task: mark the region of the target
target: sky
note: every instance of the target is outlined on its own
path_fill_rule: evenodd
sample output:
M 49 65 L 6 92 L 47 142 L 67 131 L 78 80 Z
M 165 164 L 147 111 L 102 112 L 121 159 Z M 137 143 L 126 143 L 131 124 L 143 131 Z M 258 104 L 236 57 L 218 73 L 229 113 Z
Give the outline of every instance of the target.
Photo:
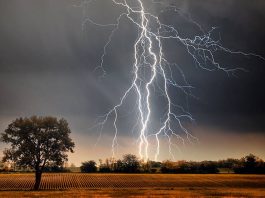
M 33 115 L 44 116 L 48 115 L 66 118 L 72 131 L 71 136 L 76 144 L 75 153 L 69 155 L 69 161 L 78 165 L 83 161 L 111 157 L 111 147 L 114 130 L 112 125 L 113 117 L 105 125 L 101 134 L 94 127 L 99 118 L 116 105 L 132 81 L 133 45 L 137 37 L 137 28 L 127 19 L 122 19 L 119 28 L 113 36 L 104 60 L 105 77 L 101 78 L 102 72 L 94 69 L 99 66 L 104 47 L 112 30 L 112 27 L 100 27 L 85 20 L 90 17 L 95 22 L 103 24 L 115 23 L 122 10 L 119 6 L 115 6 L 111 1 L 99 0 L 87 4 L 83 1 L 63 0 L 54 1 L 28 0 L 21 1 L 17 0 L 0 1 L 0 131 L 4 131 L 8 124 L 17 117 L 27 117 Z M 167 59 L 178 64 L 184 72 L 187 80 L 193 86 L 192 93 L 194 97 L 186 97 L 178 91 L 170 90 L 174 102 L 183 105 L 193 116 L 195 123 L 184 122 L 185 126 L 200 141 L 174 147 L 173 152 L 176 160 L 216 160 L 231 157 L 239 158 L 251 153 L 265 159 L 265 94 L 264 87 L 265 61 L 258 57 L 224 53 L 217 54 L 216 59 L 220 64 L 229 67 L 240 67 L 247 71 L 236 71 L 236 76 L 230 75 L 222 71 L 206 71 L 197 67 L 181 45 L 170 40 L 164 42 Z M 265 58 L 265 28 L 264 24 L 265 16 L 265 2 L 261 0 L 171 0 L 157 1 L 164 5 L 147 0 L 143 4 L 151 13 L 159 17 L 162 22 L 174 26 L 182 37 L 191 38 L 202 33 L 199 27 L 187 19 L 191 19 L 201 26 L 205 32 L 210 31 L 212 27 L 217 27 L 212 36 L 219 39 L 223 46 L 232 50 L 258 54 Z M 138 154 L 137 131 L 132 132 L 132 128 L 135 123 L 133 108 L 136 98 L 131 94 L 119 114 L 121 119 L 118 123 L 119 131 L 117 153 L 117 158 L 127 153 Z M 163 160 L 171 158 L 168 151 L 168 142 L 165 137 L 161 137 L 161 152 L 158 159 Z M 155 113 L 154 118 L 159 117 L 164 105 L 157 96 L 153 109 Z M 179 14 L 165 8 L 173 5 L 178 8 Z M 7 145 L 0 143 L 1 153 Z M 173 73 L 174 78 L 179 78 L 179 73 Z M 130 0 L 131 5 L 136 1 Z

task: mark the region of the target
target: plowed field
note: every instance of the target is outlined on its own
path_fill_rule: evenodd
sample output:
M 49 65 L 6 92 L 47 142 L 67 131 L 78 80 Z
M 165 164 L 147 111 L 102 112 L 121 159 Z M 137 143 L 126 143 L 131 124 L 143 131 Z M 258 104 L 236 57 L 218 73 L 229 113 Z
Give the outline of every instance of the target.
M 188 174 L 184 175 L 162 174 L 93 174 L 71 173 L 64 173 L 60 174 L 43 174 L 40 189 L 46 190 L 67 189 L 75 189 L 98 188 L 154 188 L 185 187 L 246 187 L 265 188 L 265 175 L 196 175 Z M 31 190 L 34 184 L 34 174 L 0 174 L 0 190 Z
M 104 192 L 125 195 L 122 193 L 136 193 L 144 196 L 148 190 L 148 195 L 159 192 L 163 196 L 174 194 L 171 196 L 179 195 L 175 193 L 187 193 L 191 196 L 192 195 L 208 193 L 212 196 L 218 195 L 231 196 L 235 195 L 242 196 L 265 196 L 265 175 L 247 175 L 225 174 L 206 174 L 202 175 L 186 174 L 94 174 L 72 173 L 53 173 L 49 174 L 43 174 L 40 189 L 43 192 L 48 193 L 59 192 L 55 190 L 65 190 L 68 194 L 73 191 L 80 193 L 93 192 L 103 193 L 101 196 L 105 195 Z M 10 191 L 15 198 L 17 193 L 20 197 L 23 193 L 25 194 L 30 193 L 26 197 L 37 192 L 26 192 L 32 189 L 34 184 L 34 174 L 0 174 L 0 197 L 11 196 Z M 53 193 L 48 196 L 55 196 Z M 69 195 L 70 198 L 73 195 Z

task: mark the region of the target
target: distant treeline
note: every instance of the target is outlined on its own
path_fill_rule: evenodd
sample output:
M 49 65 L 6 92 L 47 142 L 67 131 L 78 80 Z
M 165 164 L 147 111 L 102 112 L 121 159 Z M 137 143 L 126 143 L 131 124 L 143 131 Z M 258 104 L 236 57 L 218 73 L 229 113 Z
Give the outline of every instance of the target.
M 197 174 L 222 173 L 228 173 L 251 174 L 265 174 L 265 163 L 263 160 L 252 154 L 250 154 L 240 159 L 236 159 L 230 158 L 224 160 L 214 161 L 203 161 L 199 162 L 193 161 L 173 161 L 167 160 L 162 162 L 150 161 L 145 162 L 138 159 L 135 155 L 129 154 L 125 154 L 122 159 L 115 160 L 114 158 L 109 158 L 105 160 L 99 160 L 99 164 L 92 160 L 84 161 L 80 167 L 80 168 L 73 165 L 69 166 L 58 166 L 51 164 L 45 168 L 44 172 L 69 172 L 73 171 L 76 172 L 80 171 L 86 173 L 100 172 L 101 173 L 176 173 L 193 173 Z M 0 171 L 4 172 L 11 171 L 31 171 L 33 170 L 18 167 L 14 168 L 16 166 L 11 166 L 11 169 L 6 167 L 2 164 L 0 167 Z
M 200 174 L 224 172 L 229 173 L 265 174 L 265 163 L 263 160 L 252 154 L 250 154 L 240 159 L 235 159 L 229 158 L 225 160 L 213 161 L 203 161 L 199 162 L 191 161 L 178 161 L 174 162 L 169 160 L 161 162 L 149 161 L 145 162 L 138 159 L 135 155 L 129 154 L 123 156 L 123 159 L 116 160 L 112 158 L 104 160 L 106 161 L 99 160 L 99 165 L 97 165 L 95 161 L 91 160 L 82 163 L 81 172 L 86 172 L 121 173 L 196 173 Z

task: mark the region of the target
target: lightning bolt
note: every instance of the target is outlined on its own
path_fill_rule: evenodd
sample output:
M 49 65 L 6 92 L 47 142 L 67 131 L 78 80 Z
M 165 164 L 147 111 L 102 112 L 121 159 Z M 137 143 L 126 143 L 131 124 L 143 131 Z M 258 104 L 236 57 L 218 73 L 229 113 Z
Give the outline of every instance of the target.
M 86 17 L 83 22 L 83 27 L 88 23 L 101 27 L 113 28 L 106 43 L 103 48 L 100 63 L 94 70 L 102 70 L 102 78 L 107 74 L 104 68 L 104 59 L 107 53 L 108 47 L 111 43 L 113 35 L 119 30 L 120 22 L 123 18 L 127 18 L 134 27 L 138 29 L 138 36 L 134 43 L 134 63 L 132 64 L 133 78 L 130 85 L 121 97 L 119 102 L 105 114 L 97 124 L 101 133 L 106 122 L 113 116 L 113 125 L 115 132 L 112 143 L 112 155 L 115 156 L 115 152 L 118 145 L 118 139 L 119 131 L 117 125 L 119 114 L 119 109 L 124 105 L 124 101 L 128 98 L 129 93 L 135 94 L 137 98 L 137 118 L 133 131 L 137 125 L 139 129 L 138 138 L 138 152 L 141 159 L 146 160 L 150 158 L 149 151 L 150 138 L 154 138 L 156 143 L 156 148 L 154 154 L 154 160 L 157 160 L 160 154 L 161 135 L 168 139 L 169 152 L 174 160 L 172 149 L 178 147 L 176 140 L 179 140 L 184 146 L 186 142 L 192 143 L 198 139 L 184 127 L 183 120 L 187 118 L 190 122 L 194 122 L 194 118 L 184 107 L 179 104 L 175 104 L 169 89 L 174 88 L 179 90 L 187 96 L 193 96 L 191 91 L 194 87 L 189 84 L 180 66 L 175 63 L 171 63 L 167 60 L 164 48 L 164 40 L 171 40 L 182 45 L 197 67 L 203 70 L 210 71 L 220 70 L 229 75 L 236 75 L 236 71 L 246 71 L 242 68 L 238 67 L 226 67 L 217 62 L 215 57 L 217 52 L 242 55 L 247 56 L 255 56 L 264 60 L 262 56 L 251 53 L 246 53 L 239 51 L 234 51 L 224 47 L 219 40 L 212 39 L 212 34 L 216 29 L 214 26 L 209 32 L 204 32 L 201 26 L 190 17 L 190 15 L 183 12 L 174 5 L 165 5 L 160 1 L 152 1 L 153 4 L 157 4 L 166 8 L 161 10 L 161 13 L 169 10 L 177 13 L 187 21 L 197 26 L 201 32 L 201 35 L 197 35 L 193 38 L 183 37 L 179 34 L 177 28 L 172 25 L 162 23 L 158 16 L 154 15 L 146 9 L 143 0 L 137 0 L 133 1 L 125 0 L 111 0 L 114 6 L 118 6 L 124 10 L 119 16 L 114 24 L 99 24 L 89 17 Z M 165 112 L 158 129 L 154 130 L 150 127 L 150 123 L 155 121 L 151 119 L 153 95 L 155 86 L 166 102 Z M 174 76 L 173 68 L 179 72 L 182 83 L 178 83 Z M 82 1 L 86 6 L 94 0 Z

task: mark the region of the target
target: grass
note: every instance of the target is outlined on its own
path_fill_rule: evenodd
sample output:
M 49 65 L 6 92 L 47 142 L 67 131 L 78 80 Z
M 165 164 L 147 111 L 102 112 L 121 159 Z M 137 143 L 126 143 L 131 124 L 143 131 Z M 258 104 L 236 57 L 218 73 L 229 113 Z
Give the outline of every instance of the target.
M 72 173 L 54 174 L 45 174 L 44 173 L 40 191 L 30 191 L 34 182 L 34 174 L 0 174 L 0 197 L 265 197 L 265 175 L 247 175 L 225 174 L 94 174 Z

